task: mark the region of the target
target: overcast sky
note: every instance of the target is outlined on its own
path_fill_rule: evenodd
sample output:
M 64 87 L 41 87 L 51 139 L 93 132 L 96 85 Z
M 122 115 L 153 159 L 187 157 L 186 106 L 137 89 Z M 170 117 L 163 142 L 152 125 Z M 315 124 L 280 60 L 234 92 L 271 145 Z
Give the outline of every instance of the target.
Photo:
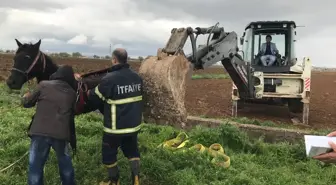
M 109 44 L 112 44 L 112 49 L 116 47 L 125 47 L 131 56 L 141 56 L 154 55 L 159 47 L 163 47 L 167 40 L 173 27 L 184 27 L 211 26 L 218 22 L 227 31 L 235 31 L 240 37 L 244 28 L 250 21 L 259 20 L 294 20 L 299 25 L 305 26 L 297 29 L 298 36 L 296 50 L 298 57 L 310 56 L 315 66 L 325 66 L 336 67 L 336 60 L 332 57 L 336 48 L 336 23 L 334 16 L 336 1 L 327 0 L 246 0 L 138 0 L 10 0 L 0 0 L 0 48 L 7 49 L 16 49 L 15 37 L 24 42 L 35 42 L 42 38 L 41 50 L 46 51 L 65 51 L 70 52 L 77 51 L 88 54 L 109 55 Z

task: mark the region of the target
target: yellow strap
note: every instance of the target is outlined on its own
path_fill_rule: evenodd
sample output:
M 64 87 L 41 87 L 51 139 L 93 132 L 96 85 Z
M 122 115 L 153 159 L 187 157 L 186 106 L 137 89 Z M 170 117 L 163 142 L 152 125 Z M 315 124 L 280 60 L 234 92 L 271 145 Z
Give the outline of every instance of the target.
M 228 168 L 230 165 L 230 157 L 222 153 L 221 153 L 217 155 L 210 161 L 214 164 L 218 166 L 223 166 L 221 167 Z
M 201 153 L 208 152 L 212 157 L 211 163 L 215 165 L 227 168 L 230 166 L 230 157 L 225 154 L 224 149 L 219 143 L 214 143 L 208 148 L 207 148 L 201 144 L 197 144 L 189 148 L 189 150 L 195 150 Z M 186 133 L 182 132 L 176 138 L 166 141 L 158 146 L 159 147 L 167 148 L 175 150 L 178 149 L 183 148 L 189 140 L 187 139 L 189 138 Z M 186 150 L 182 149 L 182 152 L 186 152 Z
M 225 153 L 223 148 L 219 143 L 216 143 L 212 144 L 209 148 L 210 150 L 222 153 Z
M 212 154 L 213 159 L 211 161 L 213 164 L 224 167 L 224 168 L 228 168 L 230 165 L 230 157 L 225 154 L 224 149 L 219 143 L 213 143 L 209 148 L 209 152 L 211 156 Z
M 168 141 L 167 141 L 163 143 L 163 147 L 165 148 L 178 149 L 179 149 L 185 146 L 187 142 L 188 144 L 189 140 L 182 141 L 177 139 L 173 139 Z
M 207 149 L 206 147 L 201 144 L 197 144 L 188 149 L 191 150 L 195 150 L 201 153 L 205 152 Z
M 188 135 L 184 132 L 182 132 L 178 134 L 177 137 L 164 142 L 157 147 L 160 147 L 174 149 L 179 149 L 183 147 L 189 142 L 188 137 Z

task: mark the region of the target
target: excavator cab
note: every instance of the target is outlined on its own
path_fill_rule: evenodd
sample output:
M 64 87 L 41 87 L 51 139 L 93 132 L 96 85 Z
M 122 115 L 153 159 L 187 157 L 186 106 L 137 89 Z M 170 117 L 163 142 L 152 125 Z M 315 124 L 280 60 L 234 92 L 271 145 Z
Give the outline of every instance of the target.
M 245 28 L 245 31 L 240 39 L 240 45 L 242 45 L 242 58 L 244 62 L 249 63 L 251 68 L 249 69 L 248 82 L 249 91 L 252 96 L 248 97 L 244 96 L 239 92 L 240 88 L 238 83 L 233 82 L 232 99 L 233 103 L 232 110 L 232 115 L 237 116 L 237 108 L 241 104 L 250 103 L 254 104 L 259 103 L 273 105 L 287 105 L 289 110 L 290 114 L 302 114 L 302 123 L 308 124 L 310 95 L 311 69 L 311 62 L 309 58 L 303 58 L 302 64 L 298 63 L 295 53 L 296 31 L 296 25 L 294 21 L 257 21 L 249 23 Z M 271 66 L 264 66 L 261 61 L 262 56 L 259 51 L 261 50 L 262 45 L 266 40 L 266 35 L 271 35 L 272 39 L 271 42 L 275 43 L 278 52 L 275 56 L 276 60 Z
M 295 51 L 295 47 L 294 47 L 296 31 L 295 32 L 296 25 L 294 21 L 259 21 L 257 22 L 252 22 L 247 25 L 243 34 L 240 40 L 240 44 L 243 45 L 243 57 L 244 61 L 250 62 L 252 67 L 257 71 L 260 71 L 270 73 L 285 73 L 290 71 L 290 67 L 296 63 Z M 270 35 L 272 38 L 271 42 L 275 44 L 278 52 L 275 56 L 276 59 L 272 66 L 263 66 L 261 60 L 262 54 L 260 53 L 262 44 L 266 42 L 266 35 Z
M 254 51 L 254 57 L 252 61 L 254 67 L 255 66 L 263 66 L 261 59 L 261 58 L 263 55 L 261 52 L 261 47 L 264 42 L 265 44 L 266 36 L 270 35 L 272 38 L 271 42 L 274 43 L 278 50 L 278 53 L 274 54 L 275 60 L 275 62 L 270 66 L 268 67 L 279 66 L 283 66 L 287 65 L 285 63 L 286 58 L 283 49 L 285 44 L 284 41 L 284 35 L 282 34 L 262 33 L 258 33 L 260 34 L 254 36 L 256 41 L 254 44 L 256 49 Z

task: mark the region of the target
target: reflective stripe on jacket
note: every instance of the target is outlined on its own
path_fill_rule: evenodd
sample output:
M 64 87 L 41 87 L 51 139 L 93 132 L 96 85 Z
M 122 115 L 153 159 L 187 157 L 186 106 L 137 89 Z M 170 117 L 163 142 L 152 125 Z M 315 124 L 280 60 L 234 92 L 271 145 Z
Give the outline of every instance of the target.
M 100 109 L 104 114 L 104 132 L 111 134 L 127 134 L 134 133 L 140 130 L 141 126 L 143 105 L 142 98 L 142 89 L 143 83 L 141 77 L 137 73 L 130 69 L 128 64 L 122 64 L 112 67 L 112 72 L 109 73 L 103 78 L 101 83 L 90 92 L 89 96 L 89 100 L 90 106 L 92 106 L 96 109 Z

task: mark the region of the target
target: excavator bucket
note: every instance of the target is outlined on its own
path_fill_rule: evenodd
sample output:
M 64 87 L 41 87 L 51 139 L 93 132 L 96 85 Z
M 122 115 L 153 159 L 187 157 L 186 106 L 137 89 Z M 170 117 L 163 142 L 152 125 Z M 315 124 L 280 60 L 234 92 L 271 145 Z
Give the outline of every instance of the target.
M 173 29 L 172 34 L 165 48 L 157 50 L 157 56 L 152 56 L 145 59 L 140 66 L 139 73 L 142 77 L 144 82 L 144 103 L 145 101 L 144 109 L 145 109 L 143 114 L 144 122 L 149 123 L 168 125 L 172 124 L 181 126 L 183 127 L 187 120 L 187 112 L 184 101 L 185 100 L 186 86 L 187 82 L 191 79 L 192 69 L 191 64 L 185 56 L 182 49 L 188 36 L 187 29 L 179 28 L 181 29 Z
M 142 64 L 139 70 L 139 72 L 144 81 L 144 92 L 145 110 L 143 115 L 145 122 L 160 124 L 180 124 L 183 126 L 187 119 L 187 113 L 184 102 L 185 98 L 186 88 L 187 81 L 191 78 L 191 70 L 190 63 L 185 56 L 181 54 L 170 56 L 162 52 L 162 49 L 158 49 L 158 56 L 148 57 Z

